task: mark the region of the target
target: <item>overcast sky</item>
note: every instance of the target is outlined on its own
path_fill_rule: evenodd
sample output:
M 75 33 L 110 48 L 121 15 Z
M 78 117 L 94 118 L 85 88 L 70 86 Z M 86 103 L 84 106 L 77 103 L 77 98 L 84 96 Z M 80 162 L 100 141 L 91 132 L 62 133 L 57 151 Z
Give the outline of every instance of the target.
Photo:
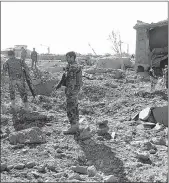
M 113 29 L 120 30 L 122 41 L 129 43 L 129 53 L 135 53 L 135 48 L 136 32 L 133 27 L 139 19 L 140 20 L 148 23 L 161 21 L 168 18 L 168 2 L 1 2 L 1 47 L 2 49 L 21 44 L 28 45 L 28 48 L 32 50 L 34 46 L 38 52 L 47 52 L 47 48 L 40 46 L 41 44 L 50 46 L 51 53 L 61 54 L 73 50 L 80 53 L 92 53 L 91 49 L 88 45 L 89 42 L 95 50 L 97 54 L 112 53 L 111 44 L 107 39 L 109 34 Z M 127 47 L 124 43 L 123 47 L 123 51 L 127 51 Z

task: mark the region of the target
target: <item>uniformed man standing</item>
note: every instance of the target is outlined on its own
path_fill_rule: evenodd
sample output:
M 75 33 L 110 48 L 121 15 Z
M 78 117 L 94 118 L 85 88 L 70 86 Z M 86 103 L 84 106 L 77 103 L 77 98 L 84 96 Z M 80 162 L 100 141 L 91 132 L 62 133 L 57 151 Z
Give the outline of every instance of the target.
M 36 69 L 37 59 L 37 51 L 36 53 L 35 48 L 33 48 L 33 52 L 31 53 L 32 65 L 32 69 L 33 69 L 34 64 Z
M 78 95 L 82 86 L 82 69 L 80 65 L 76 62 L 76 56 L 75 52 L 71 51 L 73 52 L 68 52 L 66 55 L 66 59 L 68 63 L 67 67 L 63 70 L 65 70 L 65 78 L 64 82 L 66 98 L 66 104 L 67 116 L 69 120 L 69 122 L 71 126 L 68 130 L 63 132 L 65 135 L 70 134 L 74 134 L 79 131 L 79 118 L 78 99 Z M 57 89 L 61 86 L 60 82 L 58 86 L 55 88 Z
M 11 102 L 11 106 L 14 110 L 16 108 L 15 101 L 15 91 L 16 87 L 17 87 L 20 94 L 22 100 L 24 104 L 24 108 L 27 112 L 28 108 L 28 101 L 26 87 L 25 83 L 25 79 L 24 74 L 22 68 L 24 68 L 26 73 L 27 73 L 27 76 L 29 76 L 29 71 L 28 67 L 24 61 L 15 57 L 15 54 L 13 50 L 9 50 L 11 51 L 8 51 L 8 55 L 9 59 L 4 63 L 3 67 L 3 71 L 2 75 L 5 75 L 3 74 L 8 73 L 9 79 L 9 90 Z
M 24 62 L 25 61 L 27 54 L 26 48 L 25 50 L 23 46 L 21 49 L 21 58 Z

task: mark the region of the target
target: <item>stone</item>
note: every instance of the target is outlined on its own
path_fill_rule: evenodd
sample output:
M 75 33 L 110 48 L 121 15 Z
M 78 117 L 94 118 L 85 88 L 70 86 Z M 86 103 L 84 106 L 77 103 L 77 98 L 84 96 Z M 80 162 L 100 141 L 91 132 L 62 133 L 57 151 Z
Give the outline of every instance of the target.
M 97 130 L 98 135 L 103 135 L 108 133 L 109 129 L 108 125 L 107 127 L 100 129 Z
M 35 162 L 27 162 L 25 166 L 28 168 L 32 168 L 37 165 L 36 164 Z
M 148 150 L 148 151 L 152 149 L 156 150 L 157 149 L 156 146 L 155 146 L 150 142 L 149 141 L 144 143 L 143 144 L 144 150 Z
M 157 150 L 153 149 L 152 149 L 148 152 L 151 154 L 156 154 Z
M 22 151 L 23 153 L 27 153 L 29 151 L 27 149 L 23 149 Z
M 16 165 L 15 164 L 14 169 L 19 169 L 20 170 L 25 168 L 25 164 L 21 163 Z
M 75 179 L 76 180 L 81 180 L 82 179 L 80 175 L 78 173 L 74 173 L 70 175 L 68 179 L 71 180 Z
M 144 161 L 148 161 L 149 159 L 149 154 L 147 153 L 137 153 L 137 158 Z
M 46 171 L 46 168 L 45 170 L 46 166 L 44 165 L 39 165 L 41 166 L 37 167 L 38 172 L 43 173 L 47 172 Z
M 1 163 L 1 170 L 0 168 L 1 172 L 6 170 L 7 168 L 7 164 L 5 163 Z
M 56 179 L 57 178 L 62 178 L 64 176 L 64 172 L 59 172 L 61 173 L 58 173 L 54 175 Z
M 103 125 L 107 126 L 108 124 L 108 120 L 103 120 L 105 121 L 100 121 L 97 123 L 100 127 L 100 125 Z
M 144 128 L 147 129 L 151 129 L 155 127 L 157 125 L 154 123 L 147 122 L 143 123 Z
M 57 150 L 57 153 L 63 153 L 63 152 L 59 147 Z
M 31 172 L 36 179 L 40 177 L 40 174 L 38 172 L 34 171 Z
M 92 166 L 93 164 L 92 160 L 90 160 L 86 162 L 87 167 L 88 166 Z
M 151 113 L 151 107 L 148 107 L 144 109 L 139 113 L 139 119 L 144 120 L 142 121 L 146 121 L 150 115 Z
M 15 167 L 12 165 L 8 165 L 7 168 L 8 172 L 9 171 Z
M 86 128 L 81 128 L 80 131 L 80 133 L 77 139 L 80 140 L 84 140 L 88 139 L 92 137 L 92 135 L 91 131 L 89 127 L 84 127 Z
M 107 176 L 105 179 L 104 177 L 104 182 L 117 182 L 118 180 L 114 175 L 111 175 Z
M 90 165 L 87 169 L 87 173 L 89 177 L 94 177 L 96 175 L 97 171 L 95 167 L 94 166 L 93 164 L 91 167 Z
M 72 166 L 71 169 L 75 172 L 82 174 L 87 174 L 87 166 Z
M 20 132 L 15 132 L 9 135 L 9 140 L 10 144 L 16 145 L 17 143 L 21 144 L 25 144 L 29 143 L 27 144 L 36 143 L 45 143 L 46 141 L 46 137 L 44 133 L 45 132 L 42 132 L 40 128 L 36 127 L 32 127 L 32 128 L 27 129 L 19 131 Z
M 151 142 L 156 145 L 162 145 L 166 146 L 167 144 L 166 140 L 164 138 L 160 137 L 160 138 L 155 137 L 153 138 L 152 138 Z

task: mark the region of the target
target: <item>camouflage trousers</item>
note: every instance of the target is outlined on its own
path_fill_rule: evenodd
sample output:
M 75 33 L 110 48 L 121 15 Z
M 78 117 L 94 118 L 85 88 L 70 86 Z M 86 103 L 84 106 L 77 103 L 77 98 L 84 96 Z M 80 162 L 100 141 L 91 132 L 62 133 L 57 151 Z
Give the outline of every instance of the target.
M 17 88 L 19 92 L 22 100 L 24 103 L 27 102 L 28 98 L 27 100 L 27 95 L 25 81 L 22 79 L 18 79 L 14 80 L 10 80 L 9 87 L 10 98 L 11 100 L 15 100 L 15 92 Z
M 74 92 L 72 93 L 66 94 L 66 106 L 67 116 L 69 120 L 70 124 L 77 124 L 79 121 L 79 116 L 78 101 L 78 92 Z

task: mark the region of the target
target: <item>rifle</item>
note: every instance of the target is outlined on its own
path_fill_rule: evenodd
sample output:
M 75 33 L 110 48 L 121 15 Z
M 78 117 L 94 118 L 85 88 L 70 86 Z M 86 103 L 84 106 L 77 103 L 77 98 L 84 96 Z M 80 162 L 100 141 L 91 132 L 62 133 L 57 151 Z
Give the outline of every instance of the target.
M 32 87 L 32 84 L 30 79 L 27 75 L 26 71 L 23 65 L 23 61 L 21 59 L 21 64 L 24 75 L 29 88 L 33 97 L 35 98 L 36 96 L 34 91 Z

